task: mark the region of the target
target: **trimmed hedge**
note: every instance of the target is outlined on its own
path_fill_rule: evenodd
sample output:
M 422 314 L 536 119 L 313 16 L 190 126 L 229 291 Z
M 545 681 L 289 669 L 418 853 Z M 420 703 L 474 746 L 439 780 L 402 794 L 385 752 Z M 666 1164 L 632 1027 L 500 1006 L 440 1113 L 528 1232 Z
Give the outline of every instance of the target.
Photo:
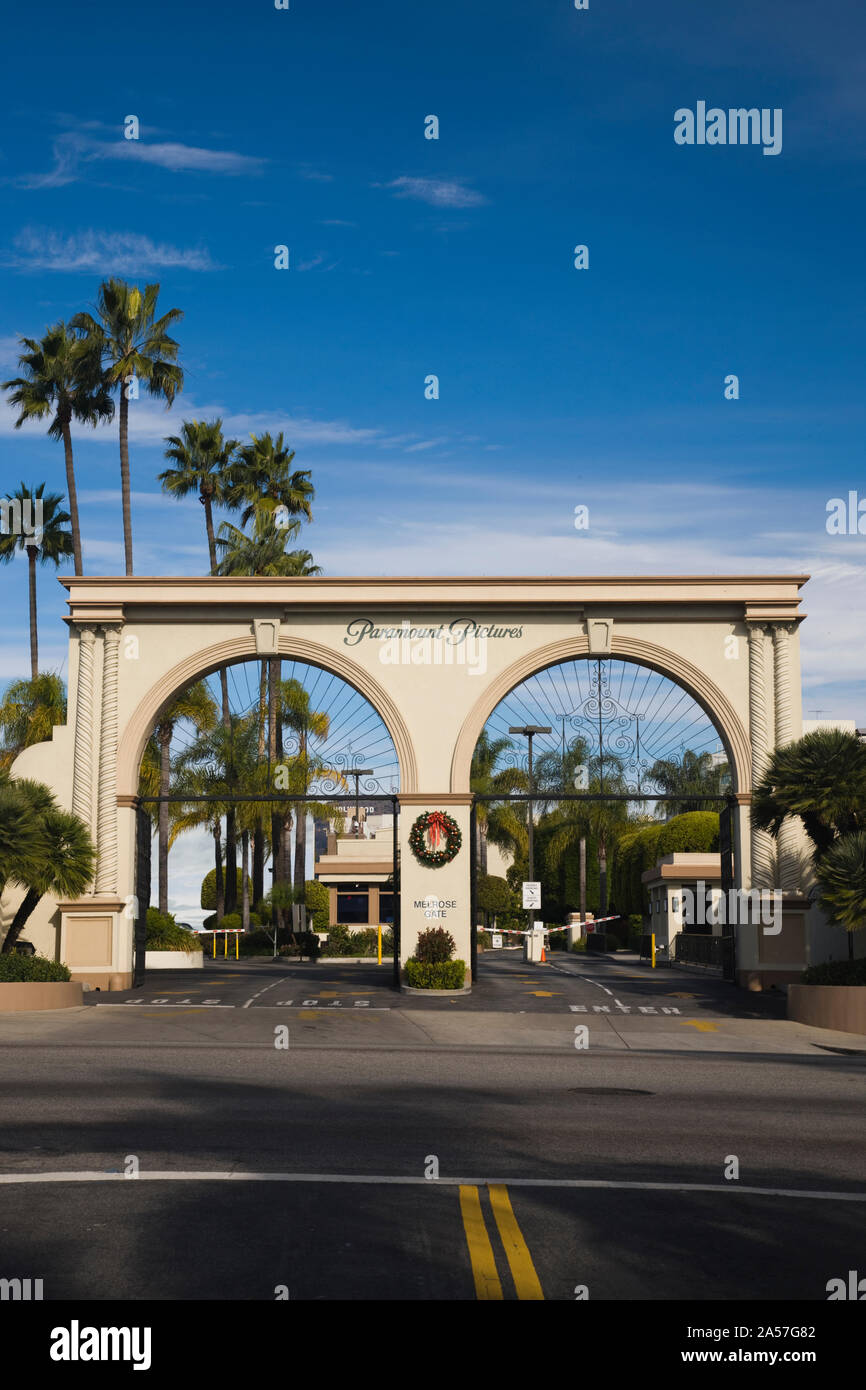
M 430 964 L 440 964 L 448 962 L 456 949 L 456 944 L 452 935 L 441 927 L 430 927 L 420 932 L 417 939 L 415 957 L 420 962 Z
M 695 811 L 682 814 L 673 818 L 662 827 L 657 846 L 658 858 L 672 853 L 689 852 L 717 853 L 719 849 L 719 813 L 712 811 Z
M 0 954 L 0 982 L 68 982 L 71 978 L 70 972 L 67 966 L 40 956 L 24 956 L 14 951 Z
M 866 957 L 851 961 L 829 961 L 809 967 L 803 972 L 801 983 L 805 984 L 820 985 L 866 986 Z
M 205 876 L 202 882 L 200 900 L 200 907 L 206 910 L 214 910 L 216 906 L 216 872 L 213 868 Z M 243 877 L 242 868 L 236 868 L 237 902 L 241 901 L 243 889 Z M 252 882 L 248 875 L 250 899 L 252 899 Z M 224 887 L 226 871 L 224 869 Z
M 461 989 L 465 981 L 466 964 L 463 960 L 443 961 L 432 963 L 409 959 L 406 963 L 406 982 L 411 988 L 430 989 Z
M 202 951 L 202 944 L 198 935 L 178 925 L 173 915 L 160 913 L 158 909 L 149 907 L 146 914 L 146 951 L 181 951 L 191 954 Z

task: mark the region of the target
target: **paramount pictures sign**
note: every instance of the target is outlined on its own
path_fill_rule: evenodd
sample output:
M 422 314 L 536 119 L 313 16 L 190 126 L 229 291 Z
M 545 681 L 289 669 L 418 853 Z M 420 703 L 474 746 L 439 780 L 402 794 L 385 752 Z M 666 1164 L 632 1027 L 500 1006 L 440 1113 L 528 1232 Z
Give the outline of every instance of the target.
M 467 667 L 469 675 L 483 675 L 487 669 L 487 645 L 489 641 L 519 640 L 523 635 L 523 625 L 505 625 L 495 622 L 481 623 L 469 618 L 456 618 L 448 624 L 442 623 L 420 627 L 405 619 L 397 626 L 378 626 L 368 618 L 358 618 L 347 624 L 344 645 L 356 647 L 367 641 L 379 644 L 378 660 L 385 665 L 459 665 Z

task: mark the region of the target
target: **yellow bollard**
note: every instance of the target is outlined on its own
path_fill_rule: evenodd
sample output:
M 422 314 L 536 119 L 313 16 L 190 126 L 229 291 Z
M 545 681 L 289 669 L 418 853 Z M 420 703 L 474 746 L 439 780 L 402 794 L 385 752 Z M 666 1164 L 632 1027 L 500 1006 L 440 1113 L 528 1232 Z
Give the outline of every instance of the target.
M 651 936 L 651 968 L 655 969 L 656 963 L 656 940 L 654 932 Z
M 236 960 L 240 959 L 239 958 L 239 933 L 235 933 L 236 947 Z
M 378 964 L 382 965 L 382 927 L 381 922 L 378 925 Z
M 228 934 L 227 930 L 224 934 L 224 957 L 227 958 L 227 942 Z

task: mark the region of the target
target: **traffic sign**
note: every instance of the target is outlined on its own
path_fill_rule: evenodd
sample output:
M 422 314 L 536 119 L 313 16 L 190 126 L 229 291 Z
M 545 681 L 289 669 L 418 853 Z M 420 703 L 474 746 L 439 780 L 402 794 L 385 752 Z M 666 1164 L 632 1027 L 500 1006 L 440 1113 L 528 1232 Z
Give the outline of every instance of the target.
M 541 907 L 541 882 L 524 881 L 522 884 L 522 905 L 524 909 L 537 909 Z

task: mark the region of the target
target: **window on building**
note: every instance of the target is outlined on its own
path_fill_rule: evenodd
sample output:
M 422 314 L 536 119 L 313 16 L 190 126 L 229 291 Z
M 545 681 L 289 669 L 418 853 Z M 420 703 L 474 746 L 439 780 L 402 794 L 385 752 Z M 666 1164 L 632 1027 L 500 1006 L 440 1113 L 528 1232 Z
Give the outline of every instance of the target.
M 394 893 L 380 890 L 379 897 L 379 922 L 385 924 L 393 924 L 394 920 Z
M 337 922 L 341 924 L 367 924 L 369 920 L 369 893 L 365 890 L 361 892 L 337 892 Z

